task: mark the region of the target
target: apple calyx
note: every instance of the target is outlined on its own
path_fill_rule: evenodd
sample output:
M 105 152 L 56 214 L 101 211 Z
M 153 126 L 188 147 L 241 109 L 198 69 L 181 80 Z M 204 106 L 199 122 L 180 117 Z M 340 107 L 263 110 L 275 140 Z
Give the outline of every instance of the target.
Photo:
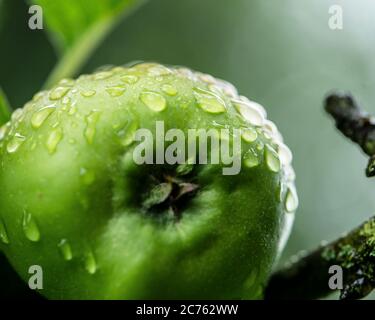
M 142 208 L 147 215 L 159 216 L 166 212 L 169 218 L 173 219 L 176 222 L 180 220 L 184 208 L 189 200 L 195 195 L 199 188 L 199 185 L 189 181 L 185 181 L 179 177 L 175 177 L 170 175 L 163 175 L 163 181 L 159 181 L 156 177 L 152 176 L 152 180 L 157 181 L 157 184 L 153 186 L 144 198 L 142 202 Z

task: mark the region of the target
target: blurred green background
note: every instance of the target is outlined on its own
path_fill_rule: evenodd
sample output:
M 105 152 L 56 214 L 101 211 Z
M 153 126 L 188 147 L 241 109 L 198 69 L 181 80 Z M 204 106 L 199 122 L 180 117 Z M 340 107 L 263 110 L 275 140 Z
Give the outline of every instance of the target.
M 367 110 L 375 114 L 375 57 L 375 2 L 371 0 L 303 0 L 150 0 L 146 5 L 119 24 L 84 66 L 84 72 L 89 72 L 104 64 L 121 64 L 134 60 L 151 60 L 169 64 L 185 65 L 194 69 L 209 73 L 232 82 L 242 94 L 265 105 L 270 118 L 278 125 L 287 143 L 293 151 L 300 205 L 297 213 L 295 226 L 282 260 L 301 250 L 314 248 L 323 240 L 331 240 L 359 224 L 375 211 L 374 180 L 364 178 L 364 169 L 368 161 L 364 155 L 336 131 L 331 120 L 325 114 L 322 107 L 323 98 L 328 91 L 335 88 L 350 90 L 360 101 Z M 14 108 L 21 106 L 40 88 L 56 61 L 55 53 L 43 30 L 28 30 L 28 6 L 21 0 L 4 0 L 0 8 L 0 83 Z M 328 27 L 329 7 L 337 3 L 343 7 L 344 30 L 332 30 Z M 4 276 L 0 281 L 2 289 L 8 283 Z M 12 284 L 11 292 L 17 292 L 17 285 Z

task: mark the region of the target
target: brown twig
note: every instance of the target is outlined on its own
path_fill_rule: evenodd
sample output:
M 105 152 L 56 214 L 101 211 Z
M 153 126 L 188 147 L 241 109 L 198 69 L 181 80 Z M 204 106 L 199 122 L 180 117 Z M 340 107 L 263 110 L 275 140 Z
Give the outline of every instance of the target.
M 362 109 L 359 106 L 352 96 L 349 94 L 335 93 L 327 96 L 325 103 L 325 109 L 334 119 L 336 123 L 336 127 L 347 137 L 359 145 L 362 149 L 370 158 L 366 171 L 366 175 L 369 177 L 375 176 L 375 119 Z

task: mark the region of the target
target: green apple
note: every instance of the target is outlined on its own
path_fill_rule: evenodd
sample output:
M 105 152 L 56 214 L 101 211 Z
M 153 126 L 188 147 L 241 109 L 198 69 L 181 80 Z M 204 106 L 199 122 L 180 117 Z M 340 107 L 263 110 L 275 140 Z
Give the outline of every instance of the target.
M 0 129 L 0 249 L 23 279 L 29 282 L 31 269 L 43 272 L 43 289 L 39 291 L 49 299 L 178 299 L 182 298 L 251 299 L 261 298 L 267 278 L 288 237 L 298 203 L 291 164 L 292 157 L 275 125 L 267 119 L 263 107 L 239 95 L 232 84 L 182 67 L 169 67 L 153 63 L 141 63 L 133 66 L 115 67 L 80 77 L 76 80 L 65 79 L 49 91 L 40 92 L 21 109 L 14 111 L 11 120 Z M 239 141 L 241 148 L 232 150 L 241 161 L 240 170 L 234 174 L 224 174 L 228 164 L 196 161 L 202 151 L 196 147 L 195 158 L 173 164 L 157 161 L 140 164 L 135 161 L 135 152 L 140 146 L 138 131 L 145 128 L 155 135 L 149 144 L 155 152 L 166 151 L 173 141 L 162 144 L 155 123 L 163 123 L 165 131 L 174 128 L 187 135 L 190 129 L 228 129 L 232 133 L 226 137 L 218 135 L 217 140 Z

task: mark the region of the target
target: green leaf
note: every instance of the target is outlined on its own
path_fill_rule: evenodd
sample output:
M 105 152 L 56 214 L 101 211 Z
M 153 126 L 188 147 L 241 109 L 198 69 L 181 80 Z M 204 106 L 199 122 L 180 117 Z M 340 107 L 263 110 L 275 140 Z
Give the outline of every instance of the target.
M 52 85 L 62 78 L 73 76 L 112 28 L 119 18 L 131 12 L 146 0 L 76 0 L 72 1 L 60 0 L 31 0 L 33 3 L 41 6 L 43 10 L 43 18 L 52 41 L 56 48 L 60 56 L 60 60 L 47 81 L 46 86 L 48 87 Z
M 2 32 L 4 30 L 6 23 L 9 18 L 9 1 L 7 2 L 4 1 L 6 0 L 0 0 L 0 32 Z
M 0 31 L 2 28 L 3 22 L 5 14 L 5 4 L 4 0 L 0 0 Z
M 1 87 L 0 88 L 0 126 L 9 121 L 11 114 L 11 109 L 7 99 Z

